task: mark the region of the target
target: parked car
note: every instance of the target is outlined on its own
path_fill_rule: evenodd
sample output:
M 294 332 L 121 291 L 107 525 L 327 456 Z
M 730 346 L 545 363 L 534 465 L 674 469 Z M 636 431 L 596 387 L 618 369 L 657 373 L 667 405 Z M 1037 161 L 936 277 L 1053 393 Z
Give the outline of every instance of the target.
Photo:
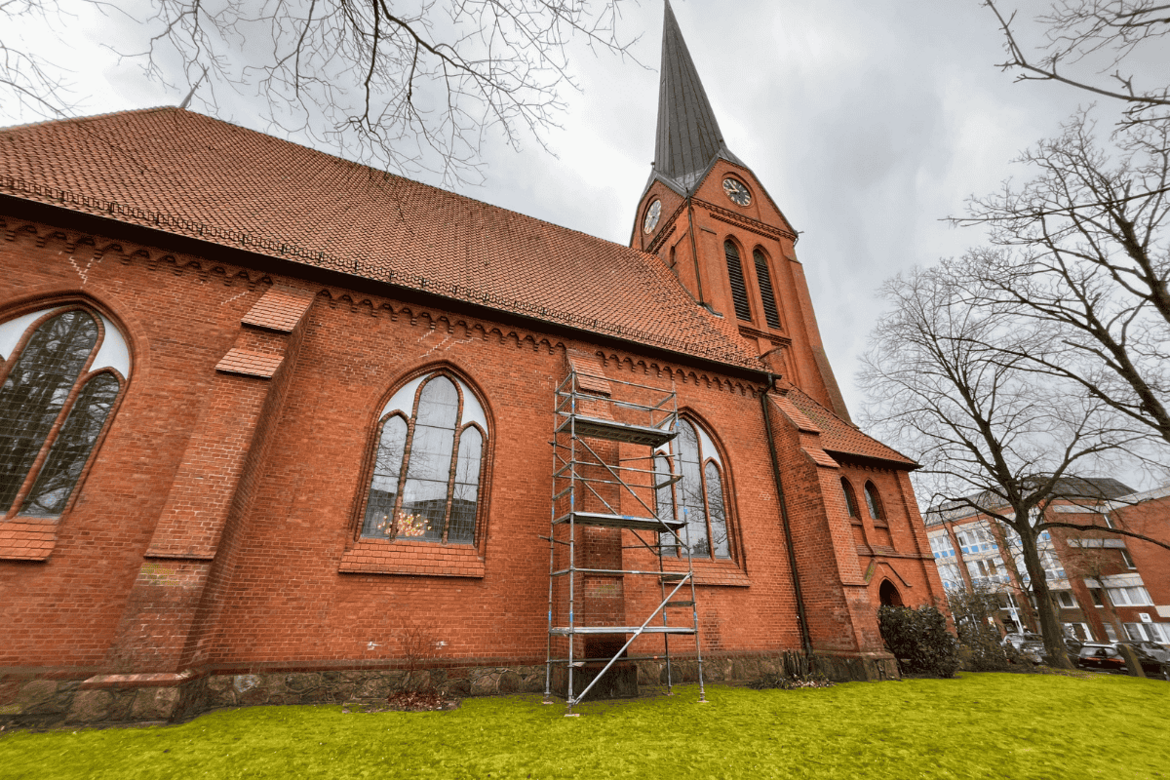
M 1017 649 L 1022 656 L 1034 664 L 1039 664 L 1044 661 L 1045 651 L 1044 644 L 1040 641 L 1025 641 L 1020 644 Z
M 1085 644 L 1078 655 L 1076 665 L 1081 668 L 1120 674 L 1128 673 L 1125 660 L 1114 644 Z M 1170 680 L 1170 666 L 1144 651 L 1134 648 L 1144 674 L 1148 677 Z
M 1165 646 L 1149 641 L 1126 641 L 1121 643 L 1134 647 L 1137 650 L 1143 652 L 1164 663 L 1170 663 L 1170 651 Z
M 1019 651 L 1022 644 L 1027 643 L 1043 643 L 1043 639 L 1041 635 L 1030 632 L 1022 632 L 1020 633 L 1009 633 L 1003 638 L 1002 643 L 1005 647 L 1010 645 Z

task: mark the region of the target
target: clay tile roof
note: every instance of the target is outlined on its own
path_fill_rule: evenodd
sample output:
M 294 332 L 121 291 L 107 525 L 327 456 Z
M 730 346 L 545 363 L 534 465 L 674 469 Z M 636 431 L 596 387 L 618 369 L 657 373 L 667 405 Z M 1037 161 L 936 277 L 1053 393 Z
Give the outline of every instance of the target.
M 697 305 L 670 271 L 654 256 L 178 108 L 159 108 L 0 129 L 0 193 L 393 284 L 732 365 L 759 369 L 759 362 L 744 343 L 724 332 L 713 315 Z
M 788 391 L 787 397 L 800 412 L 821 431 L 820 444 L 826 452 L 881 460 L 913 467 L 918 467 L 914 461 L 867 435 L 820 404 L 798 389 Z

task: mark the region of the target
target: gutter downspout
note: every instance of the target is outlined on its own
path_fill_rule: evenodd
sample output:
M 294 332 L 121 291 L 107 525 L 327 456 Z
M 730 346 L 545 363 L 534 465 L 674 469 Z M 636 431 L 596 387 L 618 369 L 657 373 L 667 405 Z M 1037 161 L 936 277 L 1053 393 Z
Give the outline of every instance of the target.
M 776 447 L 771 430 L 771 421 L 768 400 L 768 395 L 774 385 L 775 375 L 768 371 L 768 387 L 761 395 L 762 410 L 774 480 L 777 492 L 782 523 L 795 595 L 803 649 L 807 657 L 812 655 L 812 645 L 806 617 L 806 611 L 797 569 L 797 560 L 789 520 Z

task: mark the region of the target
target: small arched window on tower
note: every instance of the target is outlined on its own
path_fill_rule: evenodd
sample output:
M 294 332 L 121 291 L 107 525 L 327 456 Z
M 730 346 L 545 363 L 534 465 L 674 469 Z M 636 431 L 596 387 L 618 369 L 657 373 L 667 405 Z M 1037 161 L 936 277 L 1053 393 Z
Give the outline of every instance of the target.
M 481 404 L 465 383 L 445 373 L 435 372 L 406 383 L 384 407 L 374 454 L 374 462 L 361 532 L 367 538 L 398 538 L 449 544 L 475 544 L 480 486 L 487 432 L 486 417 Z
M 767 259 L 763 252 L 758 248 L 753 251 L 753 258 L 766 321 L 769 327 L 780 330 L 781 325 Z
M 731 558 L 728 519 L 721 458 L 710 437 L 704 430 L 681 418 L 678 423 L 679 434 L 672 443 L 655 454 L 656 484 L 661 485 L 656 492 L 656 504 L 659 518 L 676 518 L 687 524 L 679 532 L 683 545 L 689 545 L 692 557 L 723 559 Z M 670 555 L 680 554 L 679 547 L 663 539 L 664 553 Z M 668 457 L 674 457 L 674 474 L 682 476 L 677 483 L 669 484 L 671 471 Z
M 734 307 L 738 319 L 750 322 L 752 318 L 739 251 L 734 242 L 728 239 L 725 243 L 725 254 Z
M 884 510 L 880 495 L 872 482 L 867 482 L 865 486 L 865 494 L 868 508 L 870 515 L 874 522 L 875 527 L 883 527 L 888 526 L 888 522 Z
M 848 515 L 851 521 L 855 523 L 860 523 L 861 519 L 856 498 L 852 487 L 846 478 L 841 477 L 841 486 L 845 499 Z
M 111 418 L 129 372 L 129 352 L 125 340 L 109 320 L 81 306 L 70 306 L 31 313 L 0 324 L 0 517 L 59 518 L 66 509 Z

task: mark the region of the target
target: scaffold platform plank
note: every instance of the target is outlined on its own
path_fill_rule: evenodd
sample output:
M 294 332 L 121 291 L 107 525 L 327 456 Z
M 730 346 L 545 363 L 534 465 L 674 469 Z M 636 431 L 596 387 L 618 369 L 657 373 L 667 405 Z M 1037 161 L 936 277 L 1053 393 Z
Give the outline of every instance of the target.
M 623 528 L 636 530 L 661 531 L 668 529 L 677 531 L 686 525 L 685 521 L 677 521 L 673 519 L 661 520 L 651 517 L 641 517 L 593 512 L 570 512 L 555 519 L 554 524 L 566 524 L 571 521 L 578 525 Z
M 557 428 L 558 433 L 575 431 L 576 436 L 637 444 L 654 447 L 658 447 L 674 439 L 677 434 L 675 430 L 666 430 L 650 426 L 634 424 L 579 415 L 567 415 Z
M 696 629 L 692 626 L 663 626 L 659 625 L 642 628 L 635 626 L 589 626 L 555 627 L 549 630 L 551 634 L 560 636 L 579 635 L 628 634 L 640 633 L 649 634 L 694 634 Z

